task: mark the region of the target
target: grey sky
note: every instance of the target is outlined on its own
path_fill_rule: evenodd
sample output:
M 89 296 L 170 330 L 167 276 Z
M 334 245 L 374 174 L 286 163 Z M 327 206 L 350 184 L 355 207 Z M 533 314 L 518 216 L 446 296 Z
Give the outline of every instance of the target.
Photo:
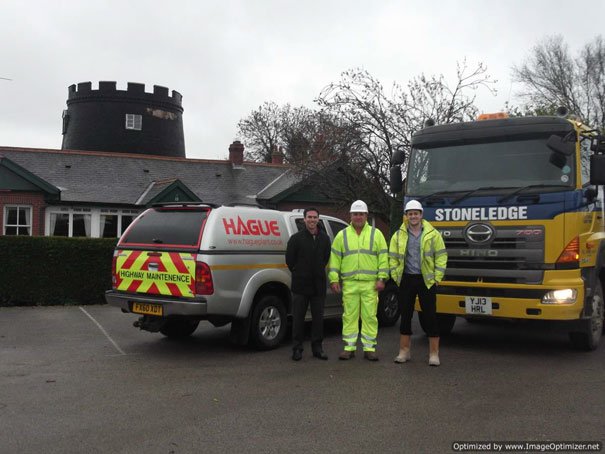
M 389 88 L 393 81 L 403 85 L 416 74 L 443 74 L 450 81 L 455 77 L 456 63 L 466 58 L 469 66 L 484 62 L 490 75 L 497 80 L 498 97 L 494 97 L 485 90 L 477 92 L 479 109 L 489 112 L 501 109 L 507 100 L 515 101 L 514 94 L 520 88 L 510 83 L 511 67 L 524 61 L 533 46 L 548 35 L 562 34 L 573 53 L 601 32 L 599 22 L 605 15 L 605 1 L 587 0 L 575 7 L 567 0 L 509 0 L 502 2 L 465 0 L 433 2 L 423 1 L 289 0 L 105 1 L 26 1 L 4 0 L 0 9 L 0 76 L 13 81 L 0 80 L 0 97 L 3 107 L 0 116 L 0 146 L 61 148 L 61 112 L 66 106 L 67 86 L 84 81 L 116 80 L 121 90 L 130 82 L 145 83 L 149 92 L 156 83 L 183 94 L 186 153 L 189 158 L 225 159 L 229 143 L 237 137 L 237 122 L 266 101 L 313 107 L 313 100 L 325 86 L 339 79 L 341 71 L 362 66 Z

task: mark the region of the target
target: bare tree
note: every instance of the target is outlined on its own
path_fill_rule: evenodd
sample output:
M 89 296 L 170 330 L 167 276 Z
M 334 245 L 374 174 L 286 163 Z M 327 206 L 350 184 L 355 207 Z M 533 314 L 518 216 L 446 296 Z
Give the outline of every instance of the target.
M 273 102 L 266 102 L 251 114 L 238 122 L 238 131 L 246 147 L 246 159 L 259 162 L 270 162 L 273 151 L 281 147 L 285 154 L 286 162 L 301 160 L 309 152 L 313 139 L 318 132 L 319 122 L 319 113 L 311 109 L 302 106 L 294 107 L 289 104 L 279 106 Z
M 280 107 L 273 102 L 266 102 L 254 111 L 247 117 L 239 121 L 238 126 L 239 135 L 243 138 L 246 149 L 246 159 L 261 162 L 271 162 L 271 153 L 279 143 L 279 139 L 281 128 Z
M 388 222 L 394 201 L 389 192 L 389 170 L 394 152 L 400 148 L 409 153 L 412 134 L 421 128 L 426 119 L 431 118 L 441 124 L 467 120 L 476 116 L 475 91 L 482 86 L 493 92 L 491 80 L 482 64 L 470 70 L 465 61 L 457 65 L 456 82 L 451 88 L 442 76 L 420 76 L 411 80 L 404 88 L 394 82 L 388 94 L 380 82 L 368 72 L 358 68 L 343 72 L 340 80 L 325 87 L 315 101 L 321 109 L 317 111 L 302 107 L 294 108 L 287 104 L 281 107 L 269 101 L 238 123 L 239 131 L 248 150 L 247 156 L 260 161 L 270 161 L 271 151 L 277 146 L 283 146 L 288 162 L 300 178 L 310 182 L 316 192 L 328 197 L 337 205 L 343 206 L 360 197 L 371 206 L 373 212 Z
M 438 123 L 448 123 L 467 120 L 474 117 L 477 111 L 474 92 L 481 87 L 494 91 L 491 87 L 493 83 L 482 64 L 470 71 L 465 61 L 457 66 L 457 79 L 453 89 L 447 84 L 443 75 L 428 77 L 422 75 L 411 80 L 405 89 L 396 83 L 392 85 L 390 93 L 386 93 L 381 83 L 363 69 L 355 69 L 344 72 L 339 82 L 328 85 L 321 93 L 317 101 L 324 111 L 333 117 L 343 119 L 350 131 L 348 137 L 355 139 L 346 160 L 364 171 L 366 184 L 360 184 L 357 190 L 359 195 L 375 201 L 375 212 L 384 219 L 388 219 L 391 211 L 392 199 L 389 193 L 389 170 L 394 152 L 402 148 L 407 155 L 410 149 L 411 134 L 422 128 L 425 119 L 432 118 Z
M 534 47 L 526 61 L 522 65 L 513 67 L 513 79 L 525 87 L 519 94 L 525 103 L 523 108 L 527 111 L 552 112 L 559 106 L 564 106 L 587 123 L 602 129 L 605 127 L 605 44 L 601 36 L 597 36 L 592 42 L 586 44 L 574 59 L 561 35 L 546 38 Z

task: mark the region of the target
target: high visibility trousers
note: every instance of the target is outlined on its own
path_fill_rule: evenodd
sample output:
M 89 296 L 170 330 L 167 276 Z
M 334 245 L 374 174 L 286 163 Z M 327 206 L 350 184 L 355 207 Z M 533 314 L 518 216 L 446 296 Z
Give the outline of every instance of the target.
M 375 288 L 376 281 L 343 281 L 343 313 L 342 318 L 343 322 L 342 335 L 345 345 L 344 349 L 348 351 L 355 351 L 359 334 L 359 320 L 360 314 L 362 319 L 361 340 L 364 351 L 375 351 L 377 341 L 378 323 L 377 319 L 378 293 Z

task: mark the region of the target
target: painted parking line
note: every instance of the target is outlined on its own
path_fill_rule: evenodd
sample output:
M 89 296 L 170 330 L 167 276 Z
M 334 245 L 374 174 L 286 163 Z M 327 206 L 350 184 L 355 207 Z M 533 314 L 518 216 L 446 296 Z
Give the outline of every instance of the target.
M 91 319 L 96 325 L 112 344 L 121 355 L 127 355 L 111 337 L 102 326 L 99 322 L 97 322 L 95 318 L 90 315 L 84 308 L 80 306 L 79 309 Z

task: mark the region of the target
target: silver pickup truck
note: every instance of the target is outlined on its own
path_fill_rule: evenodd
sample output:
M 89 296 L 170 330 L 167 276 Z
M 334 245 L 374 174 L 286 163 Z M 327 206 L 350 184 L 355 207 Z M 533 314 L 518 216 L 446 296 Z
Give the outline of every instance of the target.
M 113 257 L 112 270 L 112 289 L 106 292 L 106 302 L 127 312 L 142 315 L 133 326 L 152 332 L 160 332 L 169 337 L 186 337 L 193 333 L 201 320 L 207 320 L 215 326 L 221 326 L 231 323 L 231 339 L 238 344 L 251 343 L 259 349 L 276 348 L 286 335 L 288 315 L 291 311 L 290 273 L 285 263 L 286 244 L 291 235 L 304 227 L 302 211 L 285 212 L 246 206 L 217 206 L 206 204 L 179 204 L 153 207 L 144 212 L 131 224 L 118 243 Z M 381 294 L 378 317 L 381 325 L 393 325 L 399 317 L 396 286 L 391 282 Z M 321 215 L 319 226 L 333 239 L 337 232 L 348 225 L 338 218 Z M 339 317 L 342 312 L 341 296 L 328 291 L 325 309 L 325 318 Z

